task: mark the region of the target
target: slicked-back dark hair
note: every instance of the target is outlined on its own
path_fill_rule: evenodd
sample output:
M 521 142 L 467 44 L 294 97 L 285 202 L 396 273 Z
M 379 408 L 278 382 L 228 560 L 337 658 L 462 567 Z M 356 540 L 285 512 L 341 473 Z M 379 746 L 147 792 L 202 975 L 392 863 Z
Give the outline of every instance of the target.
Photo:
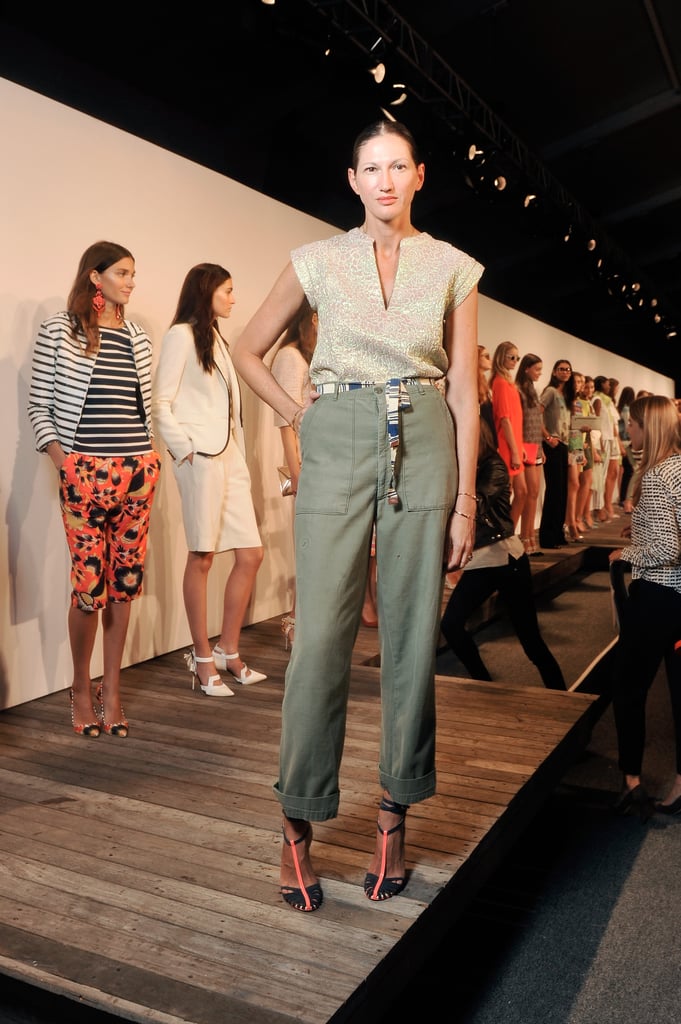
M 408 127 L 400 122 L 387 119 L 379 119 L 366 127 L 358 134 L 354 142 L 352 153 L 352 168 L 356 173 L 358 166 L 360 149 L 370 140 L 378 136 L 391 134 L 401 137 L 408 145 L 414 162 L 417 166 L 422 162 L 415 139 Z

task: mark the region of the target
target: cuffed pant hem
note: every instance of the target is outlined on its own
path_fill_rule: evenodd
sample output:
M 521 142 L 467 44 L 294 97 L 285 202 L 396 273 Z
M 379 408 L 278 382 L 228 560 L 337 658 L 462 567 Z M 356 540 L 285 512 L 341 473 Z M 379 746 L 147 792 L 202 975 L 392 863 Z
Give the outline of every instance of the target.
M 278 784 L 276 782 L 273 787 L 274 793 L 282 807 L 283 812 L 289 819 L 300 819 L 308 821 L 325 821 L 336 817 L 338 813 L 339 799 L 339 793 L 319 798 L 307 798 L 295 797 L 281 793 L 278 788 Z
M 436 791 L 436 781 L 435 770 L 421 778 L 410 780 L 399 779 L 391 777 L 382 772 L 380 774 L 380 782 L 383 788 L 389 792 L 392 800 L 400 804 L 409 805 L 418 803 L 433 796 Z

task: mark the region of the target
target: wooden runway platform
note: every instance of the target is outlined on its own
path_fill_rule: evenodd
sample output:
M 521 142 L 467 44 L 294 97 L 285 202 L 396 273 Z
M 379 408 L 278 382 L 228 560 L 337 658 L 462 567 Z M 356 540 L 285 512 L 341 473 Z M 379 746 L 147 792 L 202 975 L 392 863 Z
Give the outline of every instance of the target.
M 277 618 L 244 629 L 240 652 L 269 678 L 222 701 L 192 691 L 180 650 L 124 670 L 124 706 L 132 727 L 128 739 L 76 737 L 71 731 L 66 690 L 0 713 L 0 972 L 134 1022 L 209 1024 L 358 1024 L 379 1019 L 387 990 L 393 995 L 407 982 L 500 861 L 586 743 L 601 709 L 596 695 L 438 677 L 438 796 L 412 808 L 407 819 L 408 886 L 399 897 L 376 906 L 363 895 L 362 882 L 374 843 L 379 789 L 377 777 L 379 705 L 376 631 L 362 628 L 356 647 L 338 819 L 315 826 L 314 861 L 325 891 L 324 907 L 310 916 L 290 910 L 279 896 L 280 814 L 271 787 L 277 772 L 280 708 L 287 660 Z M 545 569 L 576 555 L 567 548 L 546 561 Z

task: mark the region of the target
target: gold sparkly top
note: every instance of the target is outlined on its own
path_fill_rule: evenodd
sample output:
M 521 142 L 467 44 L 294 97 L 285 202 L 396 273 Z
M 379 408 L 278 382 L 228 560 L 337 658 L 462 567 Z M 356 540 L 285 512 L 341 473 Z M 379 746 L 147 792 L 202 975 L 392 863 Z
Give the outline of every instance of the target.
M 448 364 L 443 345 L 443 321 L 455 307 L 461 304 L 477 283 L 485 268 L 469 255 L 424 232 L 401 240 L 398 267 L 391 299 L 386 307 L 383 298 L 372 239 L 358 227 L 346 233 L 300 247 L 290 254 L 294 269 L 313 309 L 319 313 L 317 344 L 310 368 L 312 383 L 364 381 L 384 382 L 394 378 L 417 377 L 439 378 L 446 373 Z

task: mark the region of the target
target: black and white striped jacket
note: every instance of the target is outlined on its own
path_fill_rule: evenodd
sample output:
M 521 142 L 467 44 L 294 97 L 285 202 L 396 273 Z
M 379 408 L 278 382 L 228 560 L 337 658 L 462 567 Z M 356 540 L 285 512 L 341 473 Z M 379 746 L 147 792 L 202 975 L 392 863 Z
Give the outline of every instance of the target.
M 66 454 L 73 450 L 73 443 L 82 412 L 95 362 L 95 355 L 85 355 L 86 338 L 80 333 L 74 338 L 70 316 L 65 310 L 42 322 L 39 329 L 34 349 L 28 408 L 28 415 L 34 430 L 37 451 L 43 451 L 51 441 L 58 441 Z M 151 405 L 152 344 L 142 326 L 125 319 L 124 323 L 130 334 L 133 354 L 139 380 L 147 433 L 152 437 L 150 409 Z

